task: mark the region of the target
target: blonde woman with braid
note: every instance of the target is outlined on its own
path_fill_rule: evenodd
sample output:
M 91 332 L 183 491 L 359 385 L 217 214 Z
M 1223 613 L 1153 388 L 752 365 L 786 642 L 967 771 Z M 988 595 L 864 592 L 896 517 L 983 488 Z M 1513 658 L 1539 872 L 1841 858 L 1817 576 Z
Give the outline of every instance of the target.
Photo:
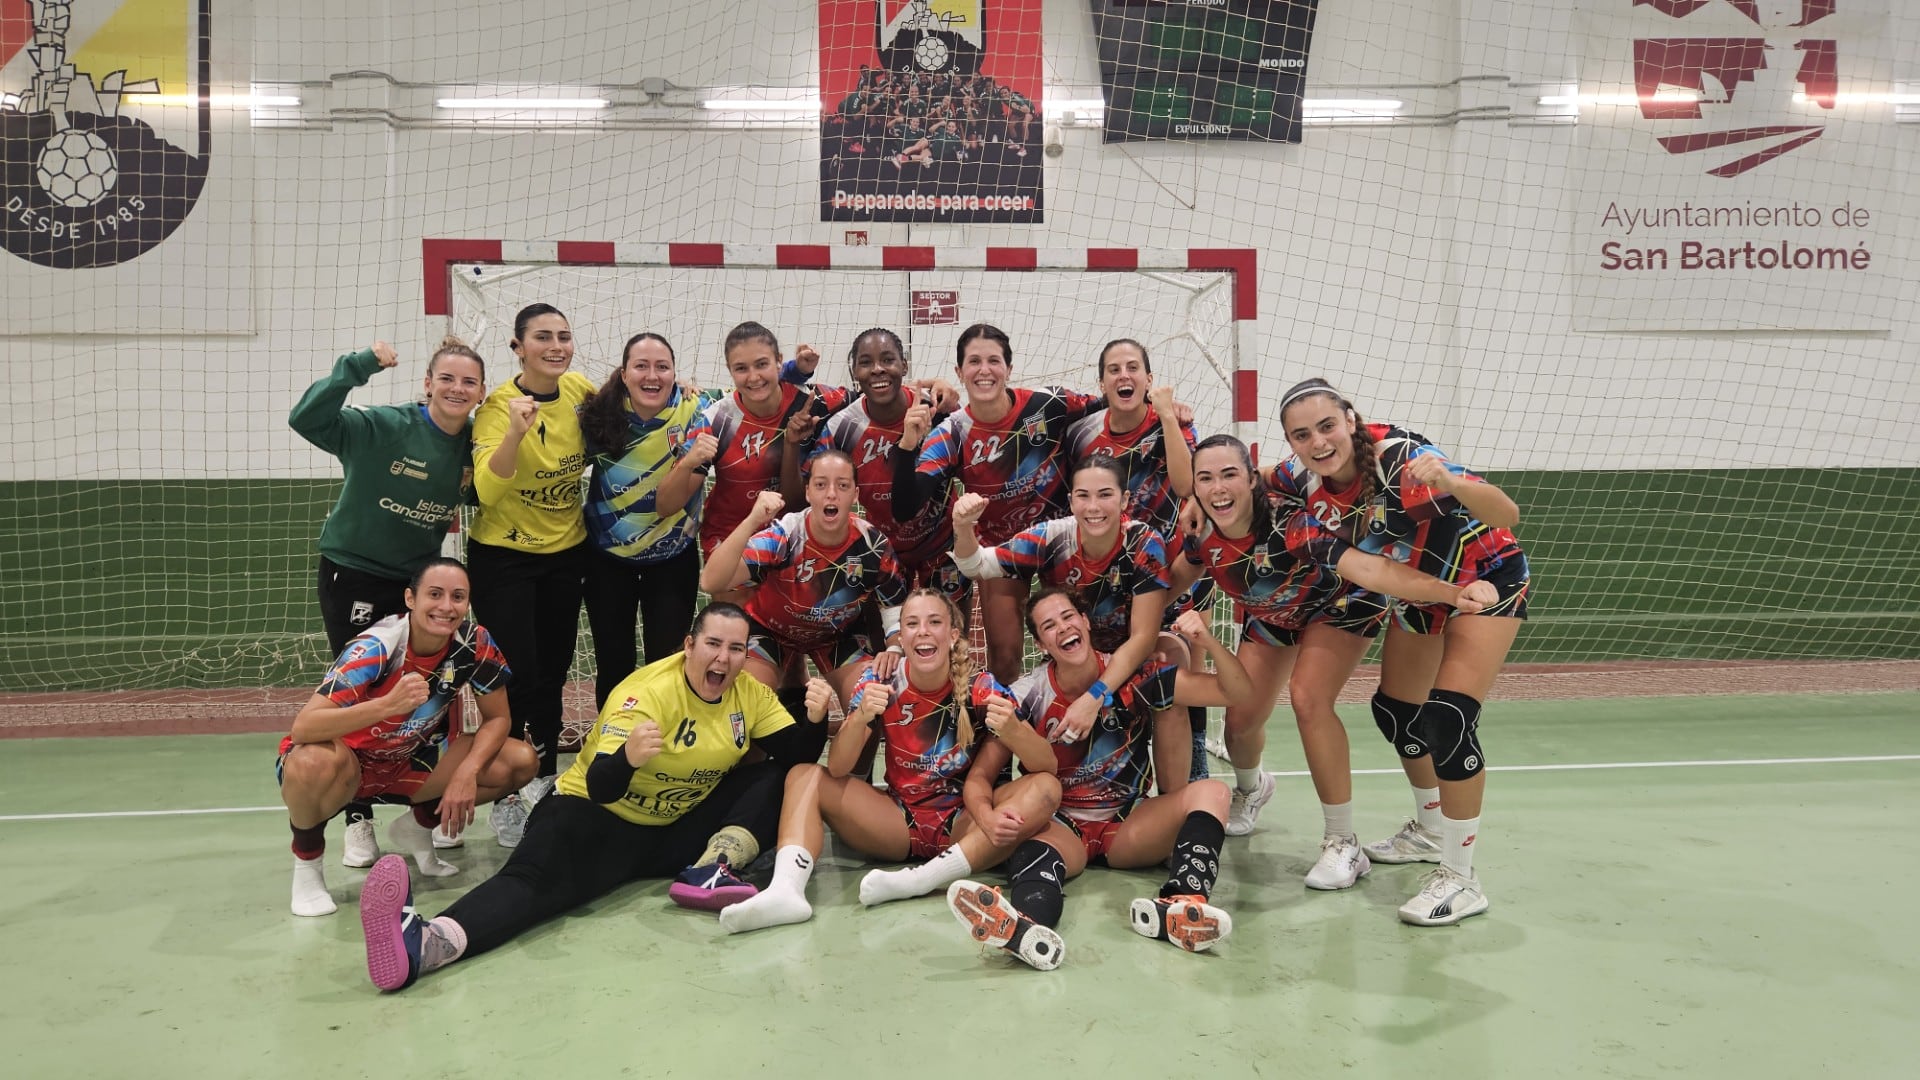
M 838 838 L 856 849 L 887 860 L 927 860 L 914 867 L 867 873 L 859 891 L 865 905 L 924 895 L 1005 859 L 1018 844 L 1045 829 L 1060 798 L 1053 750 L 1040 734 L 1019 720 L 1012 697 L 988 672 L 973 670 L 964 615 L 943 591 L 926 587 L 912 592 L 903 607 L 900 632 L 905 658 L 890 680 L 879 680 L 870 669 L 863 675 L 842 728 L 833 740 L 826 766 L 799 765 L 788 773 L 773 881 L 761 894 L 721 911 L 722 928 L 734 933 L 808 920 L 813 912 L 804 892 L 830 824 Z M 981 747 L 1000 739 L 1028 774 L 996 788 L 993 777 L 971 769 Z M 885 738 L 885 793 L 853 772 L 864 749 L 875 736 Z M 824 715 L 832 690 L 817 677 L 808 684 L 808 712 Z M 1058 936 L 1043 928 L 1032 936 L 1032 949 L 1058 951 Z

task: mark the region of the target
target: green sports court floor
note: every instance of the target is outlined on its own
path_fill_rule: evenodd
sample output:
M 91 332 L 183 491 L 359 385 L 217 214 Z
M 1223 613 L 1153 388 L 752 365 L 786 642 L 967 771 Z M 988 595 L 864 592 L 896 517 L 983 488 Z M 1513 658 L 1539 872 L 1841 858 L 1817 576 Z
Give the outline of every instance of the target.
M 1495 763 L 1478 863 L 1493 911 L 1454 929 L 1413 930 L 1393 917 L 1421 868 L 1381 867 L 1349 893 L 1313 894 L 1299 884 L 1319 839 L 1315 800 L 1306 779 L 1288 770 L 1255 836 L 1230 840 L 1218 902 L 1236 917 L 1235 935 L 1211 955 L 1189 955 L 1133 935 L 1123 920 L 1127 900 L 1157 887 L 1157 875 L 1094 870 L 1068 888 L 1066 965 L 1044 974 L 972 946 L 936 897 L 865 911 L 856 900 L 860 860 L 831 852 L 813 879 L 814 921 L 728 939 L 710 916 L 671 907 L 662 882 L 634 886 L 396 995 L 378 995 L 365 979 L 354 899 L 362 872 L 339 869 L 336 826 L 328 876 L 342 911 L 318 921 L 288 915 L 288 831 L 275 804 L 269 734 L 12 740 L 0 745 L 0 1067 L 6 1077 L 667 1076 L 966 1076 L 1905 1077 L 1915 1075 L 1912 1029 L 1920 996 L 1920 941 L 1911 912 L 1920 898 L 1920 692 L 1495 702 L 1486 741 Z M 1344 709 L 1355 744 L 1357 819 L 1369 839 L 1399 825 L 1406 790 L 1362 706 Z M 482 827 L 453 859 L 466 869 L 415 894 L 432 913 L 503 861 Z M 1268 767 L 1299 768 L 1291 724 L 1273 724 Z

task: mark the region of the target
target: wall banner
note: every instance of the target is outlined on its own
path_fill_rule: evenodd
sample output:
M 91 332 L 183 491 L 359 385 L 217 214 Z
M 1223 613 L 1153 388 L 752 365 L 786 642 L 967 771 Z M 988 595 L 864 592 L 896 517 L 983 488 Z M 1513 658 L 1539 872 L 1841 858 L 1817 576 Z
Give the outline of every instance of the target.
M 1871 99 L 1891 89 L 1886 0 L 1593 0 L 1582 9 L 1581 117 L 1576 182 L 1570 187 L 1575 327 L 1582 330 L 1885 330 L 1900 306 L 1890 265 L 1897 257 L 1899 218 L 1892 197 L 1911 181 L 1896 174 L 1893 109 Z
M 825 221 L 1036 222 L 1043 220 L 1041 0 L 821 0 L 819 8 L 821 56 L 821 211 Z
M 252 329 L 250 114 L 248 103 L 250 34 L 240 0 L 0 0 L 0 174 L 0 289 L 8 298 L 8 317 L 0 333 L 246 332 Z

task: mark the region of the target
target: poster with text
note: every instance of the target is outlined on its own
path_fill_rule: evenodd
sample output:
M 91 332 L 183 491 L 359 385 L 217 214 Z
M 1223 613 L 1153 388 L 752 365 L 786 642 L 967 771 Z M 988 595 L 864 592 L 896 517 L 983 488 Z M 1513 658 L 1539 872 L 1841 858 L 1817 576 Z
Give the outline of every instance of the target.
M 1043 219 L 1043 148 L 1041 0 L 821 0 L 819 8 L 821 57 L 821 218 L 827 221 L 1038 222 Z
M 1595 0 L 1583 7 L 1577 180 L 1569 187 L 1574 327 L 1602 331 L 1878 331 L 1902 317 L 1893 265 L 1901 256 L 1901 216 L 1895 202 L 1913 181 L 1897 174 L 1895 110 L 1883 100 L 1892 88 L 1885 0 Z
M 239 333 L 252 331 L 252 176 L 250 162 L 250 29 L 244 0 L 0 0 L 0 211 L 0 290 L 8 299 L 3 334 L 94 333 Z

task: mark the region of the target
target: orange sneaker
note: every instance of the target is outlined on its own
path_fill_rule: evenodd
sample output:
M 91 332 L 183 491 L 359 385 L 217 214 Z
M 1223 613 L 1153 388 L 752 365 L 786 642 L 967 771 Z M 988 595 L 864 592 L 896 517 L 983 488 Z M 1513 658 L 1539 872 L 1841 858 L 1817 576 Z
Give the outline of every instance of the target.
M 950 909 L 976 942 L 1004 949 L 1036 969 L 1051 970 L 1058 967 L 1064 957 L 1064 943 L 1056 931 L 1036 923 L 1022 915 L 1006 901 L 997 888 L 961 879 L 950 885 L 947 892 L 947 902 Z
M 1142 936 L 1168 941 L 1189 952 L 1205 951 L 1229 936 L 1232 929 L 1231 918 L 1225 911 L 1208 903 L 1203 896 L 1185 895 L 1166 898 L 1139 898 L 1130 903 L 1130 926 Z

